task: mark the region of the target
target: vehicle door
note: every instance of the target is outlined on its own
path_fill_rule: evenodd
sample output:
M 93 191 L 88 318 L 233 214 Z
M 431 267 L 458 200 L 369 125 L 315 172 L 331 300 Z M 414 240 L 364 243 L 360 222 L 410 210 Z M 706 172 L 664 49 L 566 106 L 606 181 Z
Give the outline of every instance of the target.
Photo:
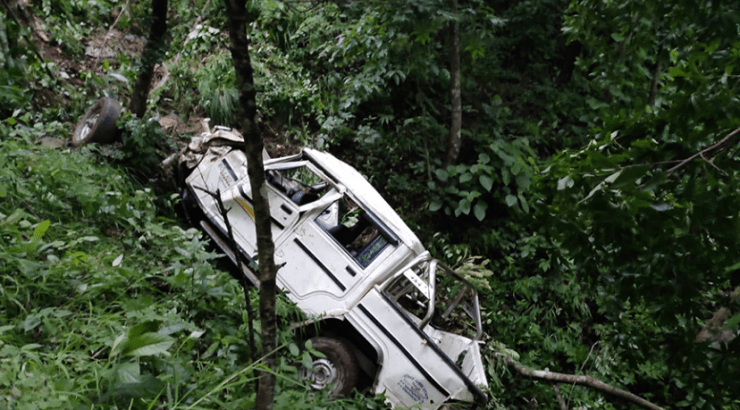
M 475 305 L 466 307 L 476 319 L 474 325 L 475 333 L 468 338 L 439 328 L 431 322 L 433 318 L 447 315 L 464 306 L 461 299 L 469 290 L 465 287 L 457 288 L 456 296 L 445 301 L 449 308 L 435 316 L 437 260 L 431 259 L 426 252 L 400 270 L 395 275 L 366 295 L 353 311 L 352 322 L 368 334 L 374 335 L 376 344 L 381 346 L 383 361 L 377 380 L 377 393 L 384 390 L 405 406 L 420 405 L 425 409 L 450 398 L 465 401 L 485 401 L 486 397 L 477 385 L 487 385 L 477 340 L 481 333 L 480 314 Z
M 399 246 L 399 240 L 382 222 L 345 192 L 323 207 L 307 214 L 295 231 L 284 241 L 282 251 L 291 258 L 281 270 L 280 275 L 285 281 L 285 287 L 289 289 L 293 299 L 298 301 L 299 306 L 310 313 L 320 314 L 336 309 L 347 308 L 347 294 L 372 271 L 384 261 Z

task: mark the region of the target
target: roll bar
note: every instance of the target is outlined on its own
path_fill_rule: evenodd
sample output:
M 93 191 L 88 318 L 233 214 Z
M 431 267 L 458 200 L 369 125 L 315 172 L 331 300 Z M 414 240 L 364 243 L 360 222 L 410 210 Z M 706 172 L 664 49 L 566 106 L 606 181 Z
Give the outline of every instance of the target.
M 401 276 L 405 276 L 418 290 L 428 298 L 428 304 L 426 314 L 419 324 L 419 328 L 422 329 L 433 319 L 435 311 L 436 293 L 435 287 L 438 268 L 461 283 L 463 287 L 459 290 L 452 303 L 442 315 L 445 319 L 462 301 L 466 293 L 472 292 L 472 306 L 462 305 L 463 310 L 474 320 L 476 327 L 476 334 L 473 340 L 477 341 L 481 339 L 483 333 L 478 293 L 471 283 L 450 268 L 431 256 L 429 252 L 425 251 L 400 269 L 378 287 L 384 294 L 389 286 Z M 414 272 L 414 268 L 420 269 L 427 274 L 428 283 Z

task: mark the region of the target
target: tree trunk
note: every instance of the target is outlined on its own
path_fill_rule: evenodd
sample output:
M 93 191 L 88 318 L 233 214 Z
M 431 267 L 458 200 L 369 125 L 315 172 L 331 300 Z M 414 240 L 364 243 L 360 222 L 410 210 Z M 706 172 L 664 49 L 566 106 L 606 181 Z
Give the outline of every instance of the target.
M 457 18 L 457 0 L 450 0 L 452 10 L 456 17 L 451 23 L 450 38 L 451 36 L 450 59 L 451 93 L 451 122 L 450 131 L 448 139 L 448 151 L 446 161 L 447 166 L 455 163 L 459 154 L 461 145 L 461 122 L 462 118 L 461 97 L 460 51 L 459 48 L 459 21 Z
M 654 105 L 658 87 L 658 83 L 660 74 L 660 62 L 658 61 L 658 57 L 656 57 L 656 61 L 654 69 L 653 77 L 651 82 L 651 86 L 648 98 L 648 105 L 653 108 Z
M 262 332 L 262 353 L 265 357 L 263 363 L 270 371 L 261 372 L 256 399 L 256 409 L 272 409 L 275 379 L 273 373 L 277 363 L 274 354 L 277 346 L 276 295 L 276 278 L 277 268 L 274 261 L 274 246 L 271 233 L 269 206 L 267 198 L 264 194 L 266 190 L 264 168 L 262 153 L 263 144 L 257 122 L 256 97 L 249 51 L 249 43 L 246 34 L 248 18 L 244 0 L 225 0 L 228 16 L 228 25 L 231 44 L 231 53 L 235 68 L 241 110 L 240 121 L 245 142 L 245 149 L 256 223 L 256 229 L 260 284 L 259 294 L 260 298 L 259 309 Z
M 139 118 L 143 118 L 146 112 L 147 99 L 153 75 L 154 67 L 161 59 L 164 53 L 165 37 L 167 30 L 167 18 L 168 0 L 152 0 L 152 18 L 150 34 L 143 53 L 140 70 L 132 94 L 132 98 L 128 109 Z

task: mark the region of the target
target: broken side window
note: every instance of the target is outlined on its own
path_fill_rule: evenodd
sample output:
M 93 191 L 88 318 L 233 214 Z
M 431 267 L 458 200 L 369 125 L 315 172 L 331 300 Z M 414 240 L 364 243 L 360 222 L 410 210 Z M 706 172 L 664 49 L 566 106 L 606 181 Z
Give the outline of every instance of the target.
M 316 201 L 324 195 L 331 189 L 330 185 L 305 165 L 296 165 L 298 166 L 279 169 L 270 170 L 266 172 L 266 181 L 276 188 L 285 195 L 293 202 L 299 206 L 307 204 Z
M 371 214 L 364 210 L 348 197 L 344 196 L 341 200 L 333 203 L 316 218 L 315 222 L 335 239 L 354 259 L 363 269 L 369 266 L 377 256 L 390 245 L 396 245 L 398 241 L 396 237 L 381 225 Z

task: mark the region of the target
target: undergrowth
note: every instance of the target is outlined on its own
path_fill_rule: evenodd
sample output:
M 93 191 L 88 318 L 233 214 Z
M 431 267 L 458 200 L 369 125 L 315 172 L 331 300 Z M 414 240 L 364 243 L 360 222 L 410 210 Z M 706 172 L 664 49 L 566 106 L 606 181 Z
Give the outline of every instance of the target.
M 0 123 L 0 370 L 0 409 L 78 408 L 175 409 L 240 409 L 254 406 L 254 382 L 261 365 L 250 362 L 243 294 L 237 283 L 215 267 L 219 255 L 209 250 L 200 230 L 184 227 L 175 219 L 176 196 L 156 194 L 88 147 L 77 151 L 52 150 L 34 144 L 41 134 L 61 135 L 66 130 L 58 123 L 51 122 L 33 127 Z M 300 361 L 296 348 L 282 348 L 275 408 L 337 408 L 378 406 L 362 396 L 349 400 L 330 402 L 324 393 L 311 391 L 298 377 L 294 364 Z M 283 347 L 293 344 L 290 333 L 283 329 L 280 338 Z M 280 307 L 282 315 L 291 318 L 293 307 L 283 301 Z

